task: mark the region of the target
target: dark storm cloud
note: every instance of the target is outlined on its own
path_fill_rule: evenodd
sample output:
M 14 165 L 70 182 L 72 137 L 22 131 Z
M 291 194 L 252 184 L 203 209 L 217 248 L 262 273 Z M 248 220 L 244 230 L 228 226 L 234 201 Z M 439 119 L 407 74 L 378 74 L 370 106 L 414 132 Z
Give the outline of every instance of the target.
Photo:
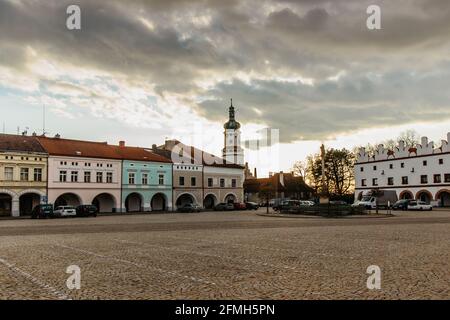
M 159 95 L 176 95 L 207 119 L 224 121 L 224 109 L 230 96 L 235 99 L 242 122 L 257 121 L 280 129 L 282 140 L 286 142 L 304 138 L 317 139 L 363 128 L 449 118 L 447 88 L 450 83 L 448 58 L 449 54 L 450 6 L 444 0 L 408 0 L 388 1 L 376 0 L 222 1 L 158 0 L 150 1 L 88 0 L 77 1 L 82 11 L 82 31 L 68 31 L 65 27 L 65 8 L 74 1 L 0 0 L 0 66 L 24 73 L 30 60 L 27 50 L 31 47 L 41 57 L 73 67 L 95 70 L 124 78 L 131 82 L 153 86 Z M 366 27 L 366 7 L 376 3 L 382 7 L 382 31 L 369 31 Z M 209 83 L 211 87 L 205 89 L 204 83 Z

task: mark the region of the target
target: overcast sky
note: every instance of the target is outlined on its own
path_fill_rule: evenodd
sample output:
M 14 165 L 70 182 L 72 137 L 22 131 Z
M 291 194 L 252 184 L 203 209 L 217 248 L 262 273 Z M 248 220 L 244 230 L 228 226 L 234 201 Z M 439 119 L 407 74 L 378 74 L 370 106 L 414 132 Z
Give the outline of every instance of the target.
M 222 125 L 226 121 L 229 99 L 233 98 L 244 136 L 249 137 L 258 129 L 268 127 L 280 129 L 279 163 L 272 161 L 272 166 L 261 168 L 261 174 L 268 170 L 289 170 L 293 162 L 317 151 L 322 140 L 329 146 L 348 148 L 397 136 L 403 130 L 411 128 L 437 141 L 445 137 L 450 127 L 450 6 L 447 0 L 407 0 L 385 1 L 370 0 L 228 1 L 161 0 L 155 1 L 133 0 L 76 0 L 81 9 L 81 30 L 67 30 L 66 25 L 66 7 L 75 2 L 62 0 L 0 0 L 0 119 L 10 133 L 22 130 L 42 132 L 42 105 L 46 106 L 46 129 L 52 135 L 59 133 L 64 137 L 107 141 L 113 143 L 123 139 L 130 145 L 149 146 L 154 143 L 161 144 L 166 137 L 201 144 L 206 150 L 220 155 L 223 142 Z M 381 30 L 367 30 L 367 6 L 378 4 L 382 11 Z M 250 165 L 257 163 L 247 150 Z

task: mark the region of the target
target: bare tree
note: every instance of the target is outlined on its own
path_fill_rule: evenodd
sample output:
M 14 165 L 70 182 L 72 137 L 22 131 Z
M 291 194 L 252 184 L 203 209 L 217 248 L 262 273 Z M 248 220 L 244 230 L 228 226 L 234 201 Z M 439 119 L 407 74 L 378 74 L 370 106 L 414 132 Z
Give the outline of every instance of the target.
M 296 161 L 293 166 L 292 170 L 295 176 L 297 176 L 301 177 L 305 180 L 307 172 L 307 162 L 305 161 Z
M 417 144 L 420 143 L 420 140 L 418 132 L 414 130 L 408 130 L 403 132 L 402 132 L 397 139 L 397 142 L 402 141 L 404 141 L 406 147 L 413 147 Z

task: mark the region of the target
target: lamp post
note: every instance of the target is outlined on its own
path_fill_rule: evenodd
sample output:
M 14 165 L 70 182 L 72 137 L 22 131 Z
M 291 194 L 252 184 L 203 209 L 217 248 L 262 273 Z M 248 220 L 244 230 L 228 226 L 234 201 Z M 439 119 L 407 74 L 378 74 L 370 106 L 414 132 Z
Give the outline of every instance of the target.
M 322 188 L 320 196 L 320 203 L 323 204 L 328 204 L 329 202 L 328 194 L 326 186 L 325 166 L 325 159 L 326 153 L 324 144 L 322 143 L 321 148 L 320 146 L 321 152 L 321 163 L 322 183 Z

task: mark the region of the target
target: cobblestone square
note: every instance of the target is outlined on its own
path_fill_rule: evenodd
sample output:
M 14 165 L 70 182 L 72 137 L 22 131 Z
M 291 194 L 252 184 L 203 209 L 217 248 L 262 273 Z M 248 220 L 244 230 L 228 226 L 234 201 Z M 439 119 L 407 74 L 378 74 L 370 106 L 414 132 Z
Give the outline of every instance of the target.
M 0 220 L 0 299 L 450 299 L 450 211 L 436 211 L 429 213 L 401 213 L 389 218 L 344 218 L 338 219 L 261 217 L 252 212 L 222 212 L 191 214 L 158 214 L 41 220 Z M 368 275 L 366 270 L 371 264 L 381 267 L 381 290 L 369 290 L 366 285 Z M 65 271 L 69 265 L 78 265 L 81 271 L 81 290 L 69 290 L 65 282 L 70 275 Z

